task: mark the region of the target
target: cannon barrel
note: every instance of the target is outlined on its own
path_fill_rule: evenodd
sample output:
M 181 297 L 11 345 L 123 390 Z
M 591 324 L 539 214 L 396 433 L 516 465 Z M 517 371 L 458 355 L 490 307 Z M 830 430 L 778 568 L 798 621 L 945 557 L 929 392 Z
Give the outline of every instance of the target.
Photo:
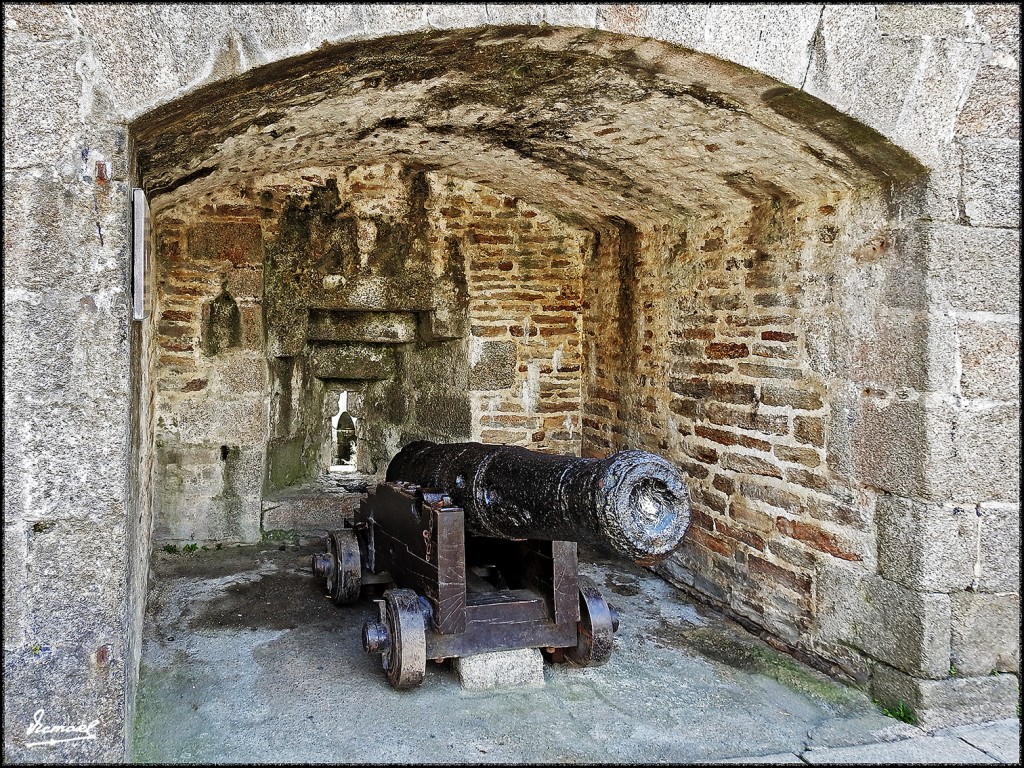
M 445 491 L 464 511 L 466 531 L 476 535 L 512 539 L 539 539 L 584 542 L 607 547 L 639 563 L 649 566 L 667 557 L 679 546 L 690 523 L 690 495 L 684 479 L 674 465 L 658 455 L 636 450 L 622 451 L 602 460 L 540 453 L 520 447 L 477 443 L 440 444 L 420 440 L 405 446 L 390 462 L 386 475 L 387 482 L 402 481 Z

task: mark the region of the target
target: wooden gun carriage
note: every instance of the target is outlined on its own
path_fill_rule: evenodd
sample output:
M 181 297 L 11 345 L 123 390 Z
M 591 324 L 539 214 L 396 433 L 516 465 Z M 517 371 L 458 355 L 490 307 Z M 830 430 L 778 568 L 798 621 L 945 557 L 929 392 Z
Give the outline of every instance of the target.
M 393 583 L 378 602 L 379 618 L 363 625 L 363 645 L 366 652 L 378 654 L 390 685 L 399 689 L 415 687 L 424 680 L 426 662 L 503 650 L 541 648 L 551 660 L 585 666 L 608 662 L 619 617 L 592 581 L 578 572 L 577 541 L 612 549 L 645 566 L 659 561 L 678 548 L 690 522 L 690 496 L 680 473 L 666 459 L 640 451 L 624 451 L 602 460 L 543 454 L 522 448 L 475 443 L 443 444 L 419 441 L 406 446 L 390 463 L 385 479 L 363 500 L 351 526 L 329 532 L 326 551 L 313 556 L 313 572 L 325 578 L 331 599 L 338 605 L 355 602 L 368 584 Z

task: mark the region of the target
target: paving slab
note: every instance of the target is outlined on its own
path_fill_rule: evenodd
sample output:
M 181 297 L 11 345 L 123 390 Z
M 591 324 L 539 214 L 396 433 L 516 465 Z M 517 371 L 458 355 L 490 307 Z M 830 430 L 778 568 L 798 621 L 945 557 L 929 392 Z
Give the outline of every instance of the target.
M 1007 719 L 985 724 L 961 726 L 938 731 L 935 735 L 956 737 L 981 750 L 1003 763 L 1020 763 L 1021 752 L 1019 719 Z
M 959 764 L 998 763 L 993 757 L 959 739 L 947 737 L 924 737 L 891 742 L 850 747 L 810 750 L 802 754 L 803 761 L 812 764 Z
M 865 744 L 896 741 L 903 739 L 924 736 L 926 732 L 919 727 L 895 720 L 879 712 L 873 712 L 861 716 L 830 719 L 820 724 L 808 734 L 808 747 L 813 748 L 832 748 L 858 746 Z
M 757 757 L 741 757 L 710 761 L 713 764 L 731 764 L 754 765 L 783 764 L 805 764 L 803 760 L 797 755 L 792 753 L 782 753 L 780 754 L 768 755 Z
M 633 764 L 731 762 L 789 763 L 800 754 L 809 762 L 882 754 L 855 750 L 889 750 L 879 762 L 890 761 L 896 747 L 906 752 L 906 762 L 927 762 L 924 747 L 901 747 L 922 737 L 863 747 L 847 745 L 895 738 L 906 733 L 896 721 L 884 718 L 863 692 L 846 687 L 774 650 L 722 616 L 688 601 L 678 590 L 645 568 L 581 551 L 581 573 L 593 579 L 620 614 L 611 660 L 603 666 L 582 668 L 544 662 L 543 686 L 465 691 L 452 664 L 428 664 L 424 684 L 410 691 L 394 691 L 387 683 L 378 658 L 362 652 L 361 625 L 378 614 L 371 599 L 338 608 L 325 597 L 323 581 L 311 575 L 308 562 L 315 546 L 300 541 L 187 553 L 154 553 L 145 628 L 131 759 L 143 763 L 358 763 L 362 764 L 601 763 Z M 992 758 L 960 738 L 943 737 L 941 763 L 956 753 L 964 762 Z

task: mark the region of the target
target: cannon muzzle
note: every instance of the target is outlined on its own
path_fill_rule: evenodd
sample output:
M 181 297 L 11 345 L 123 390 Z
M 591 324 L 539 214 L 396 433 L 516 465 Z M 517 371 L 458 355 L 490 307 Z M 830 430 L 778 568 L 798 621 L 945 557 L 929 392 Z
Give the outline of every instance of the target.
M 386 475 L 387 482 L 403 481 L 444 491 L 464 510 L 466 531 L 475 535 L 511 539 L 536 539 L 584 542 L 609 548 L 643 565 L 652 565 L 669 556 L 681 543 L 691 520 L 690 494 L 682 476 L 673 464 L 656 454 L 635 450 L 622 451 L 602 460 L 540 453 L 520 447 L 474 443 L 440 444 L 420 440 L 405 446 L 390 462 Z

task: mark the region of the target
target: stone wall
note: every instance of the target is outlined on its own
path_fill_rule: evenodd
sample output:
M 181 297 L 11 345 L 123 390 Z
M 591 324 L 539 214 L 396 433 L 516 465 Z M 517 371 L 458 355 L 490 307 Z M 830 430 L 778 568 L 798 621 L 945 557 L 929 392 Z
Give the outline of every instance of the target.
M 746 328 L 804 335 L 796 339 L 725 336 L 743 329 L 717 307 L 714 339 L 661 337 L 712 359 L 666 352 L 644 336 L 678 330 L 640 317 L 599 335 L 627 334 L 628 349 L 655 352 L 628 375 L 709 384 L 653 400 L 601 391 L 597 376 L 616 353 L 582 347 L 584 452 L 661 436 L 651 417 L 671 414 L 694 434 L 673 436 L 701 491 L 703 543 L 694 540 L 683 557 L 726 561 L 711 544 L 758 557 L 755 523 L 737 524 L 741 498 L 713 484 L 750 474 L 721 464 L 727 454 L 776 462 L 778 469 L 852 483 L 874 531 L 851 542 L 861 562 L 821 552 L 826 569 L 783 561 L 779 547 L 816 552 L 797 521 L 838 537 L 850 524 L 756 501 L 768 563 L 813 577 L 813 644 L 848 640 L 870 667 L 873 691 L 886 701 L 907 700 L 930 724 L 1002 716 L 1016 700 L 1019 650 L 1019 8 L 1010 5 L 874 6 L 557 5 L 203 6 L 7 4 L 4 8 L 5 521 L 4 548 L 5 758 L 12 761 L 118 760 L 131 719 L 151 513 L 145 485 L 156 451 L 146 451 L 151 386 L 144 374 L 150 326 L 130 324 L 129 187 L 148 179 L 147 190 L 197 200 L 231 174 L 318 165 L 412 164 L 518 199 L 517 210 L 556 213 L 595 244 L 585 263 L 603 264 L 624 234 L 628 267 L 648 291 L 672 273 L 680 240 L 725 282 L 709 293 L 728 294 L 739 272 L 716 267 L 714 251 L 699 251 L 719 225 L 725 250 L 749 203 L 717 173 L 731 163 L 784 187 L 806 205 L 861 205 L 853 192 L 870 178 L 904 169 L 885 183 L 887 245 L 841 269 L 827 316 L 814 295 L 800 297 L 798 324 Z M 797 368 L 825 379 L 821 410 L 764 404 L 765 380 L 755 386 L 759 415 L 787 416 L 785 436 L 710 420 L 750 415 L 755 408 L 721 399 L 749 392 L 740 364 Z M 330 82 L 335 122 L 287 126 L 270 108 L 290 98 L 275 83 L 313 83 L 341 57 L 353 74 Z M 100 719 L 97 739 L 45 748 L 26 746 L 25 729 L 40 706 L 53 723 Z M 152 179 L 146 131 L 183 150 L 184 165 Z M 849 311 L 866 343 L 839 346 L 825 371 L 815 351 L 843 338 L 818 323 L 829 317 L 841 329 Z M 767 442 L 772 450 L 720 444 L 696 433 L 697 427 Z M 739 584 L 727 604 L 751 608 L 759 593 L 723 574 L 713 585 Z M 806 468 L 779 455 L 780 448 L 809 450 L 825 463 Z M 529 363 L 508 388 L 514 402 L 533 390 Z M 847 263 L 874 234 L 860 231 L 836 252 Z M 642 313 L 645 293 L 615 284 L 608 289 Z M 756 364 L 755 344 L 798 354 Z M 516 429 L 555 441 L 554 421 Z M 504 346 L 478 358 L 467 338 L 465 360 L 507 359 Z M 580 283 L 583 312 L 603 311 Z M 556 350 L 537 347 L 538 377 Z M 821 244 L 800 257 L 807 266 L 826 252 Z M 471 405 L 475 425 L 493 394 Z M 698 373 L 697 364 L 728 366 L 731 372 Z M 758 474 L 760 486 L 779 488 L 781 478 Z M 531 336 L 511 337 L 519 355 Z

